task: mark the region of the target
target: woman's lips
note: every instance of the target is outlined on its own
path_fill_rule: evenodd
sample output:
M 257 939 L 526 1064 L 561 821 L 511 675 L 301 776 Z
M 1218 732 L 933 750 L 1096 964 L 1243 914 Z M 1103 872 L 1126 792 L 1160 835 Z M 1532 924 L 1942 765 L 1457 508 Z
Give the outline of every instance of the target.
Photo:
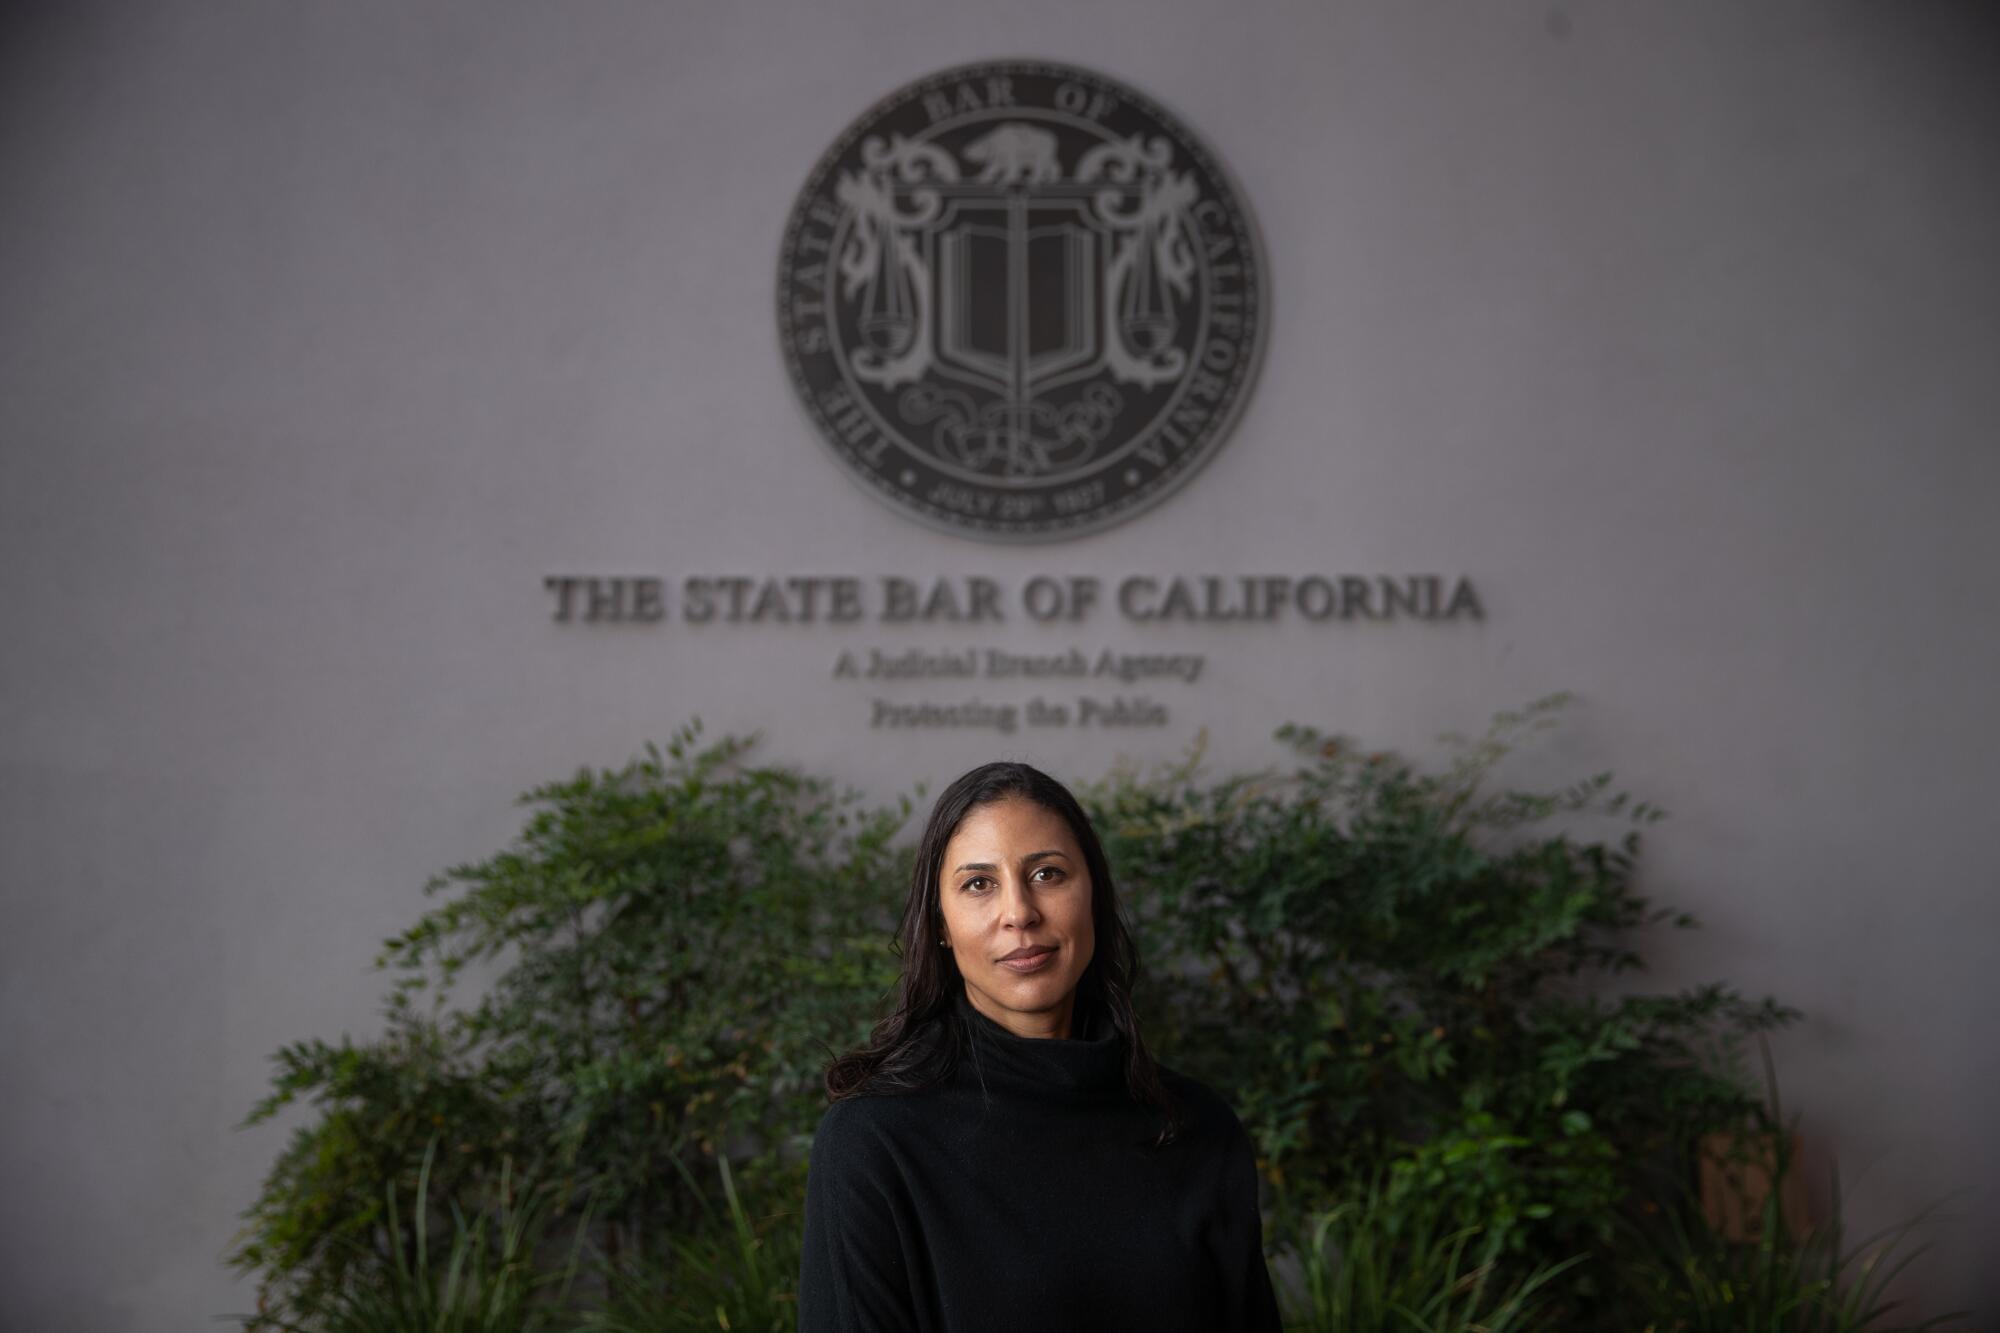
M 1049 948 L 1039 952 L 1019 957 L 1008 958 L 1000 960 L 1000 965 L 1019 974 L 1032 973 L 1046 966 L 1055 956 L 1055 948 Z

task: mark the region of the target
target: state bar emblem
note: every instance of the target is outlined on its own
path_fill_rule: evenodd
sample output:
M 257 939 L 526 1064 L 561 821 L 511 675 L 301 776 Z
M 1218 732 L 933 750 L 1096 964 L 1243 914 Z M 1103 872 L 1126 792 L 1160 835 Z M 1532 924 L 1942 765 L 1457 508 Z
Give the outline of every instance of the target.
M 848 127 L 814 168 L 785 226 L 777 289 L 781 340 L 792 378 L 818 428 L 844 464 L 871 490 L 918 518 L 956 532 L 997 540 L 1050 540 L 1098 530 L 1147 508 L 1185 481 L 1217 450 L 1244 403 L 1262 350 L 1266 275 L 1252 220 L 1219 164 L 1185 128 L 1140 93 L 1095 73 L 1047 62 L 1005 62 L 962 65 L 897 90 Z

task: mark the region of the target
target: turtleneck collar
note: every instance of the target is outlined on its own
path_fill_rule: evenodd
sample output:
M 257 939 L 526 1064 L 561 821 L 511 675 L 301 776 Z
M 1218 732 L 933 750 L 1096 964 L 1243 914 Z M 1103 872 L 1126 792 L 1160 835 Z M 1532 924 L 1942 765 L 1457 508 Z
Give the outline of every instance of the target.
M 1082 1030 L 1072 1038 L 1028 1038 L 1019 1036 L 979 1011 L 972 1003 L 961 985 L 953 1004 L 967 1036 L 962 1074 L 991 1091 L 1004 1090 L 1033 1097 L 1063 1097 L 1083 1093 L 1125 1089 L 1125 1038 L 1101 1011 L 1089 1015 Z

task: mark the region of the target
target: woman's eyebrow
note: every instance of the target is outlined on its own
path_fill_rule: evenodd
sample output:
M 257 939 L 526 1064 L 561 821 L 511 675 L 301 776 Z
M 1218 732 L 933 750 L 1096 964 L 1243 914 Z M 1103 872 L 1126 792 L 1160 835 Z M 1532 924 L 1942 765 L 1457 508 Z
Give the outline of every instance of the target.
M 1067 854 L 1059 849 L 1046 849 L 1027 854 L 1021 858 L 1023 864 L 1050 858 L 1069 859 Z M 955 874 L 967 871 L 991 871 L 997 868 L 993 863 L 978 862 L 960 864 L 951 872 Z

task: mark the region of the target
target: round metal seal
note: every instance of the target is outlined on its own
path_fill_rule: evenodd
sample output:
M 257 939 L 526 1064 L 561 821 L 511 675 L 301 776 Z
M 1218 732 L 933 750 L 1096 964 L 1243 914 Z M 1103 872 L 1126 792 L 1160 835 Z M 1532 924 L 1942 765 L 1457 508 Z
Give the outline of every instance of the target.
M 792 378 L 821 434 L 859 481 L 909 514 L 950 531 L 994 540 L 1048 540 L 1095 531 L 1145 509 L 1183 483 L 1218 449 L 1248 395 L 1262 351 L 1267 277 L 1253 222 L 1220 164 L 1188 130 L 1148 98 L 1095 72 L 1045 62 L 1005 61 L 956 66 L 893 92 L 846 129 L 814 168 L 784 228 L 777 292 L 781 340 Z

